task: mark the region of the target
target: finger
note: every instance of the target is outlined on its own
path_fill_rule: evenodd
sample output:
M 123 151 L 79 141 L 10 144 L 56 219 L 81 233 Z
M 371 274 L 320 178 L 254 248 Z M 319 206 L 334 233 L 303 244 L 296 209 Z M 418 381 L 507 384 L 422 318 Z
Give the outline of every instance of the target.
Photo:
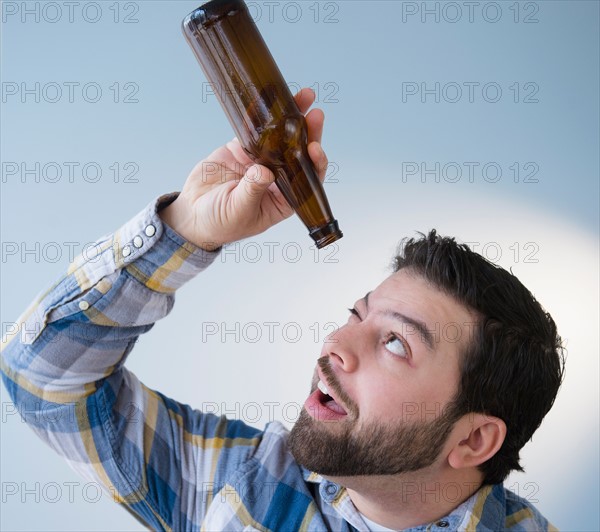
M 240 163 L 227 147 L 223 146 L 214 151 L 204 160 L 197 164 L 192 173 L 201 179 L 201 183 L 213 186 L 221 184 L 227 181 L 239 180 L 243 175 L 246 170 L 246 166 Z
M 261 165 L 252 165 L 246 172 L 238 185 L 233 192 L 236 207 L 248 213 L 258 212 L 263 197 L 270 185 L 274 182 L 275 178 L 274 174 L 266 167 Z
M 315 108 L 309 112 L 306 116 L 306 120 L 308 128 L 308 143 L 315 141 L 321 143 L 324 123 L 324 113 L 321 109 Z
M 318 142 L 313 142 L 308 145 L 308 149 L 309 155 L 315 166 L 319 179 L 323 183 L 325 179 L 329 162 L 327 157 L 321 146 Z
M 234 138 L 226 144 L 227 149 L 231 152 L 239 164 L 243 165 L 245 171 L 246 169 L 254 163 L 247 154 L 242 147 L 238 139 Z M 244 173 L 243 171 L 239 173 Z
M 302 114 L 305 114 L 314 102 L 316 97 L 315 93 L 312 89 L 308 88 L 302 88 L 294 97 L 294 98 L 299 109 Z
M 240 170 L 240 164 L 237 160 L 233 153 L 225 146 L 221 146 L 206 157 L 202 162 L 205 163 L 212 163 L 217 164 L 225 168 L 230 171 Z M 243 171 L 241 171 L 239 175 L 243 175 Z M 243 166 L 241 170 L 244 170 Z

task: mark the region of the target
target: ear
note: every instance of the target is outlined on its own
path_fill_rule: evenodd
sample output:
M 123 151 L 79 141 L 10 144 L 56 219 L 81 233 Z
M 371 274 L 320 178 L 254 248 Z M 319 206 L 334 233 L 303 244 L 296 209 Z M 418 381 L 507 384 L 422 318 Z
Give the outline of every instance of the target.
M 506 424 L 499 418 L 482 414 L 469 413 L 459 424 L 462 428 L 463 436 L 448 455 L 448 461 L 450 466 L 456 469 L 475 467 L 483 463 L 495 455 L 503 444 L 506 434 Z

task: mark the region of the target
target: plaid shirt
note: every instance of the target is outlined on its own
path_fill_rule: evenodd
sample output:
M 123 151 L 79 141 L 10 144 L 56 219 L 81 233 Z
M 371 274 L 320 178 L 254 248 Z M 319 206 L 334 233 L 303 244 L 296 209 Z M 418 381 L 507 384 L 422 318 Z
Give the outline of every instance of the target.
M 2 366 L 3 380 L 20 413 L 37 434 L 67 460 L 72 467 L 87 479 L 100 483 L 112 497 L 151 529 L 178 530 L 271 530 L 276 531 L 321 530 L 347 531 L 368 529 L 345 489 L 299 466 L 288 451 L 286 428 L 274 421 L 263 432 L 238 421 L 196 411 L 144 386 L 123 364 L 138 337 L 172 309 L 175 290 L 210 265 L 219 253 L 208 253 L 193 246 L 161 222 L 156 210 L 175 196 L 167 196 L 157 200 L 113 234 L 99 240 L 93 253 L 78 257 L 58 282 L 40 296 L 18 321 L 19 327 L 3 339 Z M 554 528 L 526 501 L 500 486 L 485 486 L 441 520 L 411 529 L 417 531 L 477 530 L 549 530 Z

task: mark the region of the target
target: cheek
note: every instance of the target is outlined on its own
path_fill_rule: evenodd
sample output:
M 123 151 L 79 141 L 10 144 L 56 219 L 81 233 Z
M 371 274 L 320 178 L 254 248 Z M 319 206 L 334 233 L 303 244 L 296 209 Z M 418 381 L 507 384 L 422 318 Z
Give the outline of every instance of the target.
M 358 385 L 355 396 L 360 410 L 360 416 L 365 420 L 379 420 L 388 422 L 395 419 L 399 419 L 406 404 L 421 400 L 419 389 L 409 376 L 391 376 L 388 372 L 381 375 L 365 377 Z
M 453 396 L 455 388 L 454 375 L 450 375 L 448 371 L 440 368 L 430 368 L 426 371 L 413 370 L 409 373 L 391 376 L 387 374 L 376 377 L 366 377 L 357 384 L 357 389 L 354 395 L 358 403 L 361 417 L 365 420 L 379 420 L 384 422 L 430 420 L 438 415 Z

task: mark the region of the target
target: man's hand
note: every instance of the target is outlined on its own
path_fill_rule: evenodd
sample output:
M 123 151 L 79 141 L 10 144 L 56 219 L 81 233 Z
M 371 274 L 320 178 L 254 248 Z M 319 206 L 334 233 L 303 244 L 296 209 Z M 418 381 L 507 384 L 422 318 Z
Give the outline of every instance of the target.
M 238 140 L 234 139 L 211 154 L 194 168 L 188 178 L 179 197 L 160 213 L 161 218 L 185 239 L 209 251 L 215 250 L 224 244 L 259 234 L 292 215 L 293 211 L 275 184 L 275 175 L 265 166 L 253 163 L 241 146 Z M 324 180 L 328 162 L 321 145 L 324 116 L 320 109 L 314 109 L 306 115 L 308 130 L 308 152 L 315 165 L 320 179 Z M 316 98 L 312 89 L 302 89 L 294 98 L 301 112 L 305 114 Z

